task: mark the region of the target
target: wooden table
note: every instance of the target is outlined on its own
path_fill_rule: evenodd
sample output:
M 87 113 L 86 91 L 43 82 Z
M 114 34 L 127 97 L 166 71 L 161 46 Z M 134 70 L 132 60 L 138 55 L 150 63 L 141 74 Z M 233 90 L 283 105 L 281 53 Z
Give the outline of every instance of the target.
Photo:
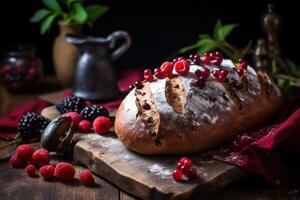
M 75 200 L 80 199 L 107 199 L 111 200 L 118 199 L 123 200 L 136 199 L 136 198 L 124 192 L 102 178 L 95 176 L 97 185 L 90 187 L 86 187 L 80 184 L 78 180 L 78 172 L 83 169 L 83 167 L 75 163 L 76 171 L 76 178 L 72 183 L 50 182 L 44 181 L 41 177 L 31 178 L 25 173 L 24 169 L 13 169 L 10 167 L 8 158 L 13 154 L 14 148 L 10 148 L 5 151 L 0 151 L 0 200 L 23 199 L 70 199 Z M 209 200 L 230 199 L 249 199 L 272 200 L 282 199 L 293 200 L 300 199 L 298 190 L 282 189 L 275 188 L 267 184 L 257 177 L 252 176 L 237 181 L 220 190 L 217 194 L 209 198 Z M 62 158 L 55 158 L 50 162 L 58 162 Z M 14 103 L 18 97 L 14 97 L 14 101 L 10 102 L 11 108 Z M 4 141 L 0 141 L 0 146 L 4 144 Z M 20 96 L 19 98 L 25 98 Z

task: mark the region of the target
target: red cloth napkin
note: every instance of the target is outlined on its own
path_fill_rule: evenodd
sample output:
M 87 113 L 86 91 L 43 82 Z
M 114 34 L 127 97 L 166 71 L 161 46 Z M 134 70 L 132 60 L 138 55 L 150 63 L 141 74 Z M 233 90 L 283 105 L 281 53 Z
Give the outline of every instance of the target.
M 300 157 L 300 98 L 296 98 L 284 104 L 273 121 L 283 120 L 282 122 L 276 123 L 262 128 L 258 130 L 240 135 L 224 146 L 211 152 L 210 155 L 215 155 L 219 159 L 237 166 L 249 172 L 259 174 L 263 176 L 265 180 L 273 184 L 281 186 L 294 186 L 300 184 L 300 165 L 298 161 Z M 241 136 L 248 136 L 250 140 L 249 144 L 242 144 Z

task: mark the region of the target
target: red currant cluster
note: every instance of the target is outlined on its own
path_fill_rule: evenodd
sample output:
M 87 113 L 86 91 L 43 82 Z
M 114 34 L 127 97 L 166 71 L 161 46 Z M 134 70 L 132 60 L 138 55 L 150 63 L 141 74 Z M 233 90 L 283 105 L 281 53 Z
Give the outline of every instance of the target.
M 182 157 L 177 164 L 177 169 L 173 171 L 172 175 L 175 181 L 180 181 L 182 180 L 184 175 L 190 180 L 196 177 L 197 175 L 196 169 L 193 166 L 193 164 L 191 160 L 186 157 Z
M 242 76 L 245 72 L 247 70 L 248 64 L 246 61 L 247 60 L 241 59 L 240 58 L 237 64 L 236 63 L 237 69 L 237 71 L 240 76 Z
M 154 77 L 158 79 L 160 79 L 168 77 L 173 77 L 177 75 L 173 74 L 173 69 L 180 75 L 184 76 L 188 74 L 190 69 L 190 63 L 182 57 L 178 57 L 180 58 L 174 58 L 172 63 L 169 61 L 163 62 L 159 68 L 155 68 L 154 71 L 154 75 L 150 69 L 145 69 L 144 72 L 144 80 L 148 82 L 152 82 L 154 81 Z
M 219 70 L 221 69 L 218 69 L 213 71 L 213 76 L 220 82 L 225 82 L 228 75 L 228 71 L 225 69 Z
M 205 64 L 208 65 L 220 66 L 223 60 L 223 58 L 220 52 L 214 52 L 210 53 L 205 53 L 201 56 L 197 54 L 191 54 L 189 57 L 191 61 L 197 65 Z

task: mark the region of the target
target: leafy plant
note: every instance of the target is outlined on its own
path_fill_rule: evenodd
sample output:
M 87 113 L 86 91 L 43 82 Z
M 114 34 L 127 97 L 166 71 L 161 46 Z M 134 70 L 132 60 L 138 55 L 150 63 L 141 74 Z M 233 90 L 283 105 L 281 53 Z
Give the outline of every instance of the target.
M 54 21 L 61 20 L 64 25 L 67 25 L 73 23 L 83 24 L 87 24 L 91 26 L 96 20 L 96 19 L 104 14 L 108 11 L 108 7 L 100 4 L 95 4 L 89 5 L 85 7 L 83 6 L 84 0 L 42 0 L 42 2 L 46 8 L 38 9 L 31 18 L 29 22 L 36 23 L 41 22 L 40 30 L 41 34 L 46 33 L 50 28 Z
M 245 55 L 250 46 L 248 44 L 248 47 L 243 50 L 239 50 L 228 42 L 227 38 L 238 25 L 239 24 L 224 24 L 224 26 L 220 20 L 218 20 L 214 26 L 214 30 L 212 35 L 206 34 L 199 34 L 198 36 L 198 40 L 196 43 L 181 49 L 177 52 L 180 54 L 188 52 L 192 50 L 197 50 L 197 54 L 202 54 L 209 51 L 218 50 L 222 51 L 225 55 L 235 61 Z
M 287 66 L 289 73 L 287 74 L 280 73 L 277 66 L 276 62 L 273 62 L 272 65 L 272 69 L 271 73 L 274 78 L 275 79 L 277 84 L 281 89 L 282 92 L 285 97 L 290 97 L 292 93 L 293 88 L 300 88 L 300 66 L 296 66 L 298 65 L 293 61 L 289 59 L 286 59 L 285 62 L 287 65 Z

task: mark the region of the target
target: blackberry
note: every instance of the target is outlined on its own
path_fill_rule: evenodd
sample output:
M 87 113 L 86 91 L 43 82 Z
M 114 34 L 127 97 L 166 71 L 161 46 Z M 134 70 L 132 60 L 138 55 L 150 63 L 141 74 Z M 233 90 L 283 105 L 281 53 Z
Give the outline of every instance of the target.
M 88 105 L 90 106 L 85 106 L 81 112 L 81 114 L 83 118 L 84 119 L 89 121 L 92 122 L 94 121 L 94 119 L 100 116 L 103 116 L 108 117 L 109 115 L 109 113 L 107 109 L 103 107 L 95 105 Z
M 24 114 L 21 119 L 18 126 L 17 131 L 19 137 L 23 140 L 29 140 L 35 138 L 40 137 L 43 131 L 46 127 L 49 124 L 50 120 L 36 113 L 32 112 L 27 112 L 29 113 Z
M 62 114 L 69 112 L 75 112 L 80 113 L 82 109 L 85 105 L 85 104 L 84 100 L 80 98 L 75 96 L 70 96 L 72 97 L 68 97 L 63 100 L 56 105 L 57 110 Z

